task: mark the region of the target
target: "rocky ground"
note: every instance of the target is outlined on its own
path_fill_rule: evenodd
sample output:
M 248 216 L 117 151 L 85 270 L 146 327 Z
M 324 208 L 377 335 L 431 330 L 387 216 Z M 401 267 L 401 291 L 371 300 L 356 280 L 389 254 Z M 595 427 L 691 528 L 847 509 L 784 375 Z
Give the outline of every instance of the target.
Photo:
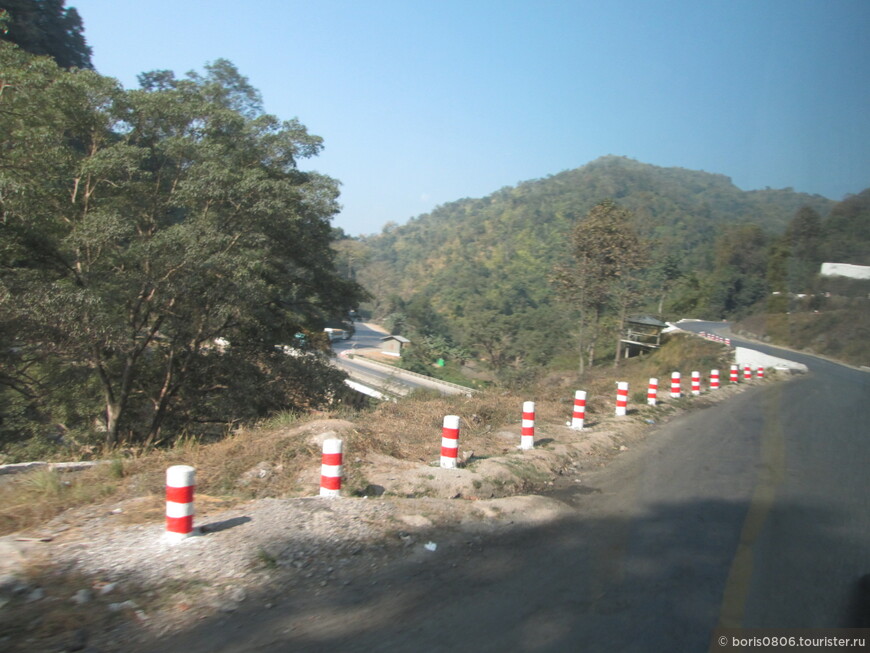
M 552 498 L 535 494 L 559 483 L 583 483 L 584 475 L 653 433 L 657 425 L 638 414 L 603 419 L 580 433 L 560 424 L 537 425 L 535 450 L 479 460 L 469 455 L 460 469 L 446 470 L 432 464 L 410 463 L 380 455 L 364 460 L 371 497 L 263 499 L 224 509 L 211 509 L 197 501 L 197 535 L 174 545 L 163 538 L 163 522 L 131 523 L 124 517 L 143 508 L 138 500 L 71 510 L 36 530 L 0 538 L 0 649 L 8 651 L 130 651 L 157 636 L 166 635 L 222 613 L 274 607 L 276 597 L 294 593 L 326 593 L 377 581 L 379 572 L 445 551 L 472 551 L 481 537 L 518 525 L 556 519 L 572 508 Z M 658 421 L 726 399 L 749 386 L 728 386 L 660 413 Z M 341 431 L 342 423 L 319 422 L 312 437 L 324 438 Z M 518 427 L 502 432 L 504 439 L 519 442 Z

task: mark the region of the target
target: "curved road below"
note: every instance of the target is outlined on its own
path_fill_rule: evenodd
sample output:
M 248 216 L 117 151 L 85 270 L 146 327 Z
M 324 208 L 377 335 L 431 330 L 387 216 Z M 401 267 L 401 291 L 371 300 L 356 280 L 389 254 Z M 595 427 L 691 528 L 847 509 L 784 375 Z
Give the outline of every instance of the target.
M 817 628 L 866 626 L 867 595 L 859 589 L 858 580 L 870 571 L 870 374 L 820 359 L 751 343 L 736 342 L 807 364 L 810 372 L 788 382 L 759 385 L 729 400 L 681 417 L 651 433 L 644 443 L 621 455 L 604 469 L 580 470 L 581 484 L 572 475 L 550 493 L 575 508 L 569 519 L 492 538 L 442 545 L 427 561 L 409 560 L 373 578 L 372 586 L 350 586 L 336 605 L 314 597 L 291 597 L 271 610 L 235 615 L 215 632 L 207 625 L 183 638 L 183 651 L 506 651 L 551 652 L 578 651 L 662 652 L 718 650 L 711 637 L 717 627 Z M 687 328 L 710 331 L 728 327 L 722 323 L 690 323 Z M 319 629 L 296 627 L 308 623 L 323 624 Z
M 425 389 L 436 390 L 444 394 L 466 394 L 473 390 L 442 382 L 437 379 L 411 374 L 404 370 L 368 361 L 362 357 L 348 359 L 346 354 L 357 352 L 363 353 L 380 351 L 381 338 L 387 333 L 379 330 L 376 325 L 356 322 L 354 335 L 348 340 L 334 342 L 333 349 L 337 355 L 333 363 L 348 373 L 351 378 L 361 383 L 392 394 L 403 395 L 415 390 Z

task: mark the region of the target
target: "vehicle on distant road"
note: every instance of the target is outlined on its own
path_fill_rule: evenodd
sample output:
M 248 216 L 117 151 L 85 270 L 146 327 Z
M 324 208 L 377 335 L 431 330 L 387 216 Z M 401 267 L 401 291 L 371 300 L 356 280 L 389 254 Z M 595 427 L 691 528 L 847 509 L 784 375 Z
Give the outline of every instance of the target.
M 353 334 L 348 330 L 336 328 L 325 328 L 324 330 L 327 334 L 329 338 L 330 342 L 333 342 L 350 339 Z

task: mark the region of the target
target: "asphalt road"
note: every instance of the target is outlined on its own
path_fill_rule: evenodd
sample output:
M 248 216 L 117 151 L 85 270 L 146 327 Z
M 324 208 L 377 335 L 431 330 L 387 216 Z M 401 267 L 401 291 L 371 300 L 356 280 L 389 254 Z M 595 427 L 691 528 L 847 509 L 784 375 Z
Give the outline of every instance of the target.
M 720 612 L 722 625 L 812 627 L 819 628 L 856 623 L 857 580 L 870 572 L 870 373 L 811 356 L 731 337 L 733 343 L 806 364 L 810 373 L 794 381 L 766 389 L 757 399 L 753 395 L 741 428 L 750 438 L 757 470 L 745 520 Z M 694 330 L 730 332 L 720 323 L 680 324 Z M 863 617 L 870 627 L 870 612 Z
M 429 379 L 409 374 L 398 368 L 390 369 L 383 366 L 368 363 L 360 358 L 348 359 L 345 354 L 356 352 L 380 351 L 381 338 L 386 334 L 364 323 L 356 322 L 354 336 L 348 340 L 333 342 L 333 349 L 337 355 L 333 362 L 348 373 L 352 379 L 374 387 L 379 390 L 385 389 L 396 394 L 406 394 L 410 391 L 424 389 L 433 389 L 446 394 L 463 394 L 463 389 L 442 383 L 435 379 Z
M 811 373 L 792 381 L 753 388 L 725 402 L 676 419 L 601 470 L 580 471 L 581 484 L 569 478 L 551 494 L 575 507 L 574 515 L 563 521 L 477 542 L 445 544 L 426 562 L 408 561 L 374 578 L 371 586 L 351 586 L 340 598 L 290 597 L 270 610 L 228 616 L 221 622 L 205 625 L 181 638 L 183 651 L 548 651 L 709 651 L 716 626 L 816 628 L 856 626 L 861 618 L 856 609 L 868 598 L 856 590 L 859 579 L 870 572 L 870 374 L 798 354 Z M 321 624 L 321 628 L 297 628 L 302 624 Z

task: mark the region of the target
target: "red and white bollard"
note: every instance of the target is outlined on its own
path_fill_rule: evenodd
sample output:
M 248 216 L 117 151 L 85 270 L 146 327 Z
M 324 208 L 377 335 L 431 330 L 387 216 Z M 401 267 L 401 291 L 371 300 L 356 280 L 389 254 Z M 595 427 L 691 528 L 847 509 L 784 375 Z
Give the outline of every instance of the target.
M 743 375 L 744 381 L 750 381 L 752 378 L 752 370 L 751 366 L 747 364 L 747 365 L 744 366 Z
M 650 378 L 648 387 L 647 400 L 648 405 L 655 406 L 657 402 L 657 398 L 658 378 Z
M 757 370 L 757 378 L 762 379 L 764 378 L 764 368 L 763 366 L 759 366 Z
M 343 444 L 342 440 L 330 438 L 323 441 L 321 472 L 320 496 L 335 498 L 340 497 L 343 458 L 342 449 Z
M 719 376 L 719 369 L 713 369 L 710 373 L 710 381 L 709 386 L 710 390 L 715 390 L 719 389 L 719 383 L 720 385 Z
M 572 418 L 570 426 L 572 429 L 581 430 L 584 428 L 584 424 L 586 407 L 586 391 L 576 391 L 575 395 Z
M 452 469 L 457 467 L 458 444 L 460 420 L 459 416 L 453 415 L 444 416 L 443 423 L 440 467 Z
M 625 416 L 627 412 L 628 392 L 628 382 L 617 382 L 617 388 L 616 407 L 615 412 L 616 416 Z
M 739 376 L 738 372 L 739 370 L 738 365 L 732 364 L 730 368 L 730 383 L 734 383 L 734 384 L 738 383 Z
M 165 537 L 172 541 L 179 541 L 193 535 L 193 530 L 195 471 L 194 467 L 185 465 L 176 465 L 168 468 L 166 474 L 166 528 Z
M 681 398 L 681 376 L 679 372 L 673 372 L 671 379 L 671 390 L 670 394 L 671 398 Z
M 522 425 L 520 449 L 526 450 L 533 449 L 534 445 L 535 417 L 535 403 L 531 401 L 523 402 L 522 417 Z
M 700 395 L 701 391 L 700 378 L 700 371 L 691 371 L 691 393 L 696 396 Z

